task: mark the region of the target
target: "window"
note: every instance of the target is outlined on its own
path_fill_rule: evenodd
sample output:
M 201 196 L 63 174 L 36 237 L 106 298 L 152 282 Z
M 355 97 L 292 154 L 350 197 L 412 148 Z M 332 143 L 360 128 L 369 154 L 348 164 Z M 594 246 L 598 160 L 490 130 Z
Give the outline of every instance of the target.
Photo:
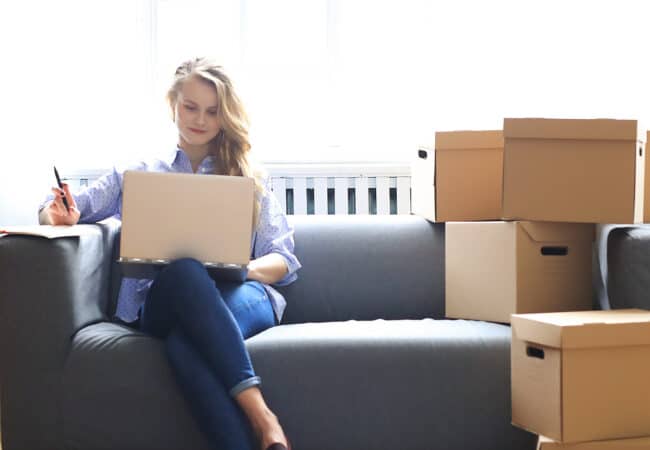
M 12 124 L 8 142 L 22 149 L 23 158 L 54 159 L 60 167 L 100 168 L 125 159 L 156 154 L 176 139 L 163 96 L 177 64 L 190 56 L 211 55 L 220 58 L 231 70 L 253 120 L 252 141 L 262 160 L 270 161 L 409 161 L 419 143 L 431 144 L 435 130 L 500 129 L 504 116 L 637 118 L 650 122 L 650 92 L 646 67 L 649 52 L 644 2 L 631 0 L 550 0 L 543 2 L 508 0 L 481 1 L 367 0 L 170 0 L 102 1 L 64 0 L 57 2 L 38 1 L 4 2 L 0 15 L 3 45 L 3 76 L 9 75 L 5 124 Z
M 624 0 L 522 2 L 514 0 L 433 2 L 418 0 L 389 0 L 380 2 L 365 0 L 231 0 L 222 2 L 161 0 L 157 4 L 157 58 L 162 65 L 155 73 L 170 73 L 173 64 L 187 56 L 199 53 L 215 54 L 237 69 L 239 85 L 253 120 L 252 139 L 264 160 L 371 161 L 409 161 L 418 143 L 432 144 L 434 130 L 479 129 L 499 129 L 505 116 L 649 119 L 650 91 L 643 58 L 649 53 L 643 2 Z

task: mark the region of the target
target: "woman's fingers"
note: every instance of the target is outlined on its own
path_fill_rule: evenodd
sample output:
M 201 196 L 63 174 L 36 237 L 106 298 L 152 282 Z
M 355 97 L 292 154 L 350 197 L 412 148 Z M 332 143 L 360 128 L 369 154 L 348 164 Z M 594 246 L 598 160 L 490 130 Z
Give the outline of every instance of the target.
M 63 219 L 67 213 L 63 205 L 62 204 L 60 199 L 56 199 L 52 201 L 49 209 L 50 213 L 50 217 L 53 224 L 59 224 L 63 223 Z
M 58 204 L 61 202 L 59 189 L 55 188 L 52 188 L 52 192 L 54 193 L 54 197 L 49 207 L 52 211 L 57 212 L 58 212 Z
M 73 196 L 70 191 L 69 186 L 67 183 L 63 183 L 63 188 L 68 204 L 71 208 L 76 208 L 76 203 Z
M 65 210 L 62 200 L 62 193 L 63 191 L 57 188 L 52 188 L 52 190 L 54 194 L 54 198 L 52 202 L 55 211 L 60 214 L 63 210 Z
M 68 201 L 69 210 L 63 203 L 63 197 L 65 191 L 53 186 L 52 191 L 54 194 L 54 198 L 47 209 L 50 221 L 53 225 L 72 225 L 78 222 L 80 214 L 76 207 L 76 203 L 68 188 L 66 198 Z M 63 188 L 67 188 L 65 184 Z

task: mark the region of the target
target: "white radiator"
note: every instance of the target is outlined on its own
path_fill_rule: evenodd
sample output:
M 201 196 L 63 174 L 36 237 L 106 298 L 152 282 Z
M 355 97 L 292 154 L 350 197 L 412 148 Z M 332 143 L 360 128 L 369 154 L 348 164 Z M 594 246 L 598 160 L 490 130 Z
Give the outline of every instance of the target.
M 411 207 L 410 182 L 410 166 L 406 163 L 281 163 L 266 163 L 265 166 L 271 179 L 273 192 L 286 214 L 409 214 Z M 89 184 L 102 175 L 105 171 L 92 170 L 61 173 L 70 185 L 73 191 Z

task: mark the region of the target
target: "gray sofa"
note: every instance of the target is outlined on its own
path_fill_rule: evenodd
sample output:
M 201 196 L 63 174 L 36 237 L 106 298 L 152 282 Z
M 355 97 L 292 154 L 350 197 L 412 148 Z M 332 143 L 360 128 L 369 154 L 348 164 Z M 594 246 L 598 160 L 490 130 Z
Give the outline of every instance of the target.
M 296 450 L 372 449 L 475 450 L 534 450 L 536 437 L 510 425 L 510 327 L 478 321 L 444 320 L 444 224 L 432 224 L 416 216 L 294 216 L 296 253 L 303 265 L 297 282 L 281 289 L 289 303 L 283 323 L 246 341 L 256 370 L 263 380 L 263 391 L 273 410 L 278 414 Z M 174 380 L 159 341 L 108 320 L 114 310 L 120 271 L 115 259 L 120 226 L 115 220 L 86 226 L 82 237 L 54 239 L 10 236 L 0 239 L 0 373 L 3 450 L 74 449 L 207 449 Z

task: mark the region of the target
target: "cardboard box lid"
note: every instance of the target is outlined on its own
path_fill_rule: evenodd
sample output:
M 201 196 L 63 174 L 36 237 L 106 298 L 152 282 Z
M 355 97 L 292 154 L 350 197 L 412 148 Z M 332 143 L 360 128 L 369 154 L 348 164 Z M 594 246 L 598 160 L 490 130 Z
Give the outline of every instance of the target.
M 593 242 L 595 239 L 595 225 L 591 224 L 558 223 L 552 222 L 536 222 L 520 221 L 520 226 L 526 233 L 530 239 L 536 242 Z
M 605 140 L 643 141 L 646 137 L 641 135 L 637 120 L 593 119 L 555 119 L 533 118 L 505 118 L 504 123 L 504 138 L 566 139 Z
M 625 450 L 646 450 L 650 449 L 650 437 L 631 438 L 601 441 L 596 441 L 565 444 L 557 442 L 543 436 L 539 436 L 537 450 Z
M 439 131 L 435 133 L 435 150 L 452 150 L 456 149 L 460 150 L 475 149 L 494 149 L 503 148 L 504 144 L 503 133 L 501 130 L 487 130 L 483 131 Z
M 573 349 L 578 348 L 615 347 L 633 345 L 650 345 L 650 311 L 638 309 L 623 309 L 621 310 L 560 312 L 554 313 L 528 314 L 513 314 L 511 318 L 512 332 L 518 339 L 548 347 Z

